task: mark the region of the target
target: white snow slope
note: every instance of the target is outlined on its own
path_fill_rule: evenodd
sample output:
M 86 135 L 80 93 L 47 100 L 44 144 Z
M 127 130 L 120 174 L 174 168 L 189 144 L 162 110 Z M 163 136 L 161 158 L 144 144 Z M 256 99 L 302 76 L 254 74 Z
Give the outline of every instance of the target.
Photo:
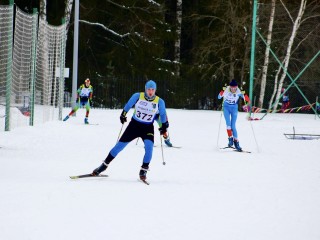
M 171 142 L 182 149 L 164 147 L 164 159 L 167 165 L 162 165 L 162 158 L 159 135 L 157 130 L 153 157 L 148 174 L 149 186 L 138 181 L 138 174 L 144 153 L 143 143 L 134 141 L 125 148 L 110 165 L 106 172 L 108 178 L 70 180 L 68 176 L 89 173 L 100 165 L 116 142 L 121 126 L 119 120 L 120 110 L 91 110 L 90 122 L 100 125 L 83 125 L 84 110 L 80 109 L 75 118 L 71 118 L 66 122 L 51 122 L 33 127 L 21 127 L 9 132 L 4 132 L 4 119 L 0 118 L 0 167 L 0 240 L 7 240 L 78 240 L 97 239 L 120 240 L 185 240 L 204 239 L 227 240 L 320 240 L 320 140 L 287 140 L 282 133 L 292 133 L 293 125 L 298 133 L 320 134 L 320 120 L 311 115 L 299 114 L 270 114 L 260 121 L 247 122 L 245 113 L 239 113 L 237 124 L 240 142 L 243 149 L 252 151 L 251 154 L 218 149 L 216 144 L 223 148 L 227 143 L 225 124 L 221 112 L 180 110 L 168 109 Z M 65 109 L 65 115 L 70 109 Z

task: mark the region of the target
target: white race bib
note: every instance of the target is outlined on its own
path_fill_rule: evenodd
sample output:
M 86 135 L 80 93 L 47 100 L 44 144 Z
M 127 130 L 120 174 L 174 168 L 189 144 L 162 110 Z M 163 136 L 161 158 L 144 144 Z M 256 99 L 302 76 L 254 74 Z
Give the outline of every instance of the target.
M 229 86 L 224 93 L 224 101 L 228 103 L 229 104 L 237 104 L 239 98 L 239 94 L 241 94 L 241 92 L 238 88 L 235 93 L 232 93 L 229 88 Z
M 81 97 L 89 97 L 91 90 L 90 92 L 90 88 L 82 88 L 80 94 Z
M 142 122 L 151 123 L 153 120 L 158 111 L 158 104 L 159 98 L 157 97 L 152 101 L 150 102 L 144 99 L 144 93 L 140 93 L 140 97 L 136 104 L 135 105 L 135 116 L 138 120 Z

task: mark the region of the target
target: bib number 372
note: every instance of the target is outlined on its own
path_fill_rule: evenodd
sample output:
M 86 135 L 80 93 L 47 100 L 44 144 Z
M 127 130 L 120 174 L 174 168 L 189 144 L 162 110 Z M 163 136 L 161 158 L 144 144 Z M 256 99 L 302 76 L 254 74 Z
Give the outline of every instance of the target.
M 137 111 L 136 114 L 137 117 L 143 120 L 151 121 L 153 115 L 145 114 L 147 113 L 142 113 L 139 111 Z

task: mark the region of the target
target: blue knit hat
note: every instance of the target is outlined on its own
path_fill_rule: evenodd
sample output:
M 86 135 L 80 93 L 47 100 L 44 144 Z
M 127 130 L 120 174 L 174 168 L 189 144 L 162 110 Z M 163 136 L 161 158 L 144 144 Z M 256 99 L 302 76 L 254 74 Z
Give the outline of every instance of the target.
M 239 86 L 238 85 L 235 79 L 232 79 L 232 80 L 229 85 L 233 87 Z
M 157 87 L 155 82 L 153 80 L 149 80 L 145 85 L 145 89 L 147 90 L 148 89 L 155 89 L 155 91 Z

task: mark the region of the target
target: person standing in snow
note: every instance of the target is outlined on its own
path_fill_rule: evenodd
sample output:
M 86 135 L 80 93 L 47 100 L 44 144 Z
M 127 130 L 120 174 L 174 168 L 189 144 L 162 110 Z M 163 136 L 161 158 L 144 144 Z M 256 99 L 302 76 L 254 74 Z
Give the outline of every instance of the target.
M 282 98 L 282 102 L 281 111 L 284 112 L 285 112 L 285 110 L 289 108 L 290 105 L 289 96 L 285 89 L 283 87 L 281 90 L 282 95 L 283 94 Z
M 157 96 L 155 94 L 157 88 L 156 84 L 153 80 L 149 80 L 145 85 L 145 92 L 138 92 L 133 94 L 125 106 L 120 116 L 120 121 L 123 125 L 127 120 L 127 112 L 135 105 L 135 110 L 130 122 L 120 139 L 111 150 L 102 164 L 97 168 L 93 170 L 92 175 L 95 176 L 106 170 L 111 161 L 127 146 L 127 144 L 139 136 L 143 140 L 145 148 L 145 154 L 143 158 L 143 162 L 139 172 L 139 176 L 141 180 L 145 181 L 147 172 L 149 169 L 149 165 L 152 158 L 154 141 L 154 128 L 153 123 L 157 114 L 159 114 L 162 125 L 159 129 L 161 135 L 166 134 L 169 124 L 167 120 L 165 104 L 164 100 Z
M 238 112 L 238 102 L 240 97 L 242 97 L 243 98 L 245 102 L 249 102 L 249 97 L 241 92 L 235 79 L 233 79 L 225 90 L 223 90 L 219 93 L 218 98 L 219 99 L 223 98 L 223 109 L 224 117 L 226 122 L 228 138 L 228 147 L 233 147 L 233 144 L 237 151 L 242 151 L 242 150 L 239 144 L 237 129 L 236 128 L 236 124 Z
M 89 124 L 88 120 L 90 108 L 90 105 L 92 105 L 93 88 L 92 87 L 90 84 L 90 81 L 88 77 L 84 82 L 85 83 L 81 85 L 77 91 L 77 95 L 76 104 L 75 108 L 63 119 L 63 121 L 67 121 L 71 115 L 73 115 L 80 107 L 84 106 L 86 109 L 86 113 L 84 121 L 85 124 Z

